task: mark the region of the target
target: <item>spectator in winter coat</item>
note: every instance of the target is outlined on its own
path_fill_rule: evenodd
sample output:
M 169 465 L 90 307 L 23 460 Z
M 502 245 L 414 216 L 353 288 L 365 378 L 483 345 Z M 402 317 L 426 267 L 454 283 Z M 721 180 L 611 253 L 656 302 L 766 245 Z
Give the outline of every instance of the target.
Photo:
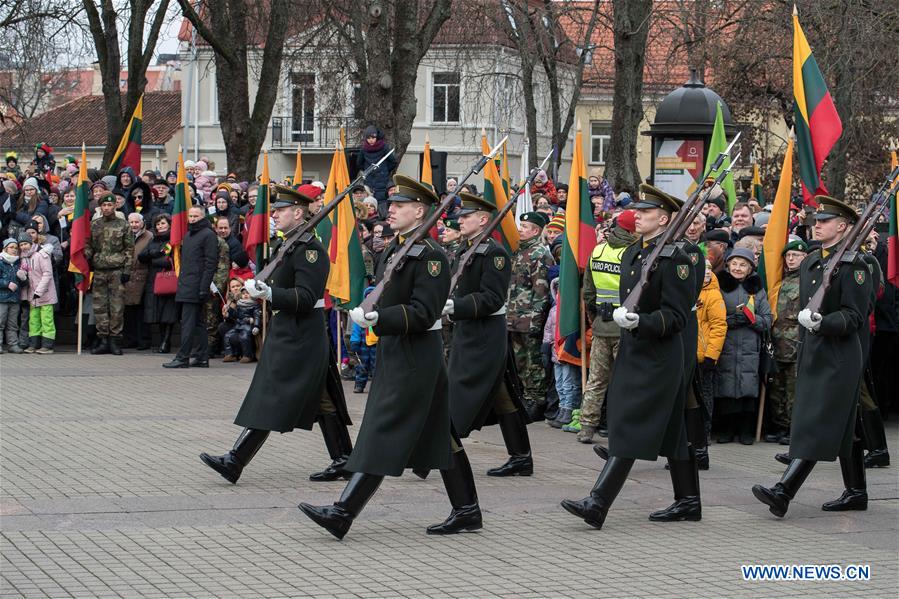
M 228 220 L 231 232 L 236 232 L 240 230 L 240 210 L 232 203 L 229 190 L 221 187 L 215 193 L 214 213 L 210 215 L 210 220 L 215 224 L 220 218 L 225 218 Z
M 392 148 L 384 140 L 384 132 L 372 124 L 363 130 L 362 139 L 362 146 L 357 158 L 357 168 L 361 171 L 382 159 Z M 379 203 L 379 211 L 382 217 L 386 217 L 387 188 L 392 174 L 397 165 L 396 157 L 392 154 L 382 165 L 365 179 L 365 183 Z
M 131 167 L 126 166 L 120 170 L 117 175 L 115 184 L 112 190 L 113 194 L 126 198 L 127 203 L 130 190 L 138 180 L 138 178 Z M 124 211 L 125 215 L 135 211 L 133 204 L 129 204 Z
M 249 257 L 245 249 L 238 238 L 233 235 L 229 218 L 224 216 L 216 217 L 215 224 L 215 230 L 217 235 L 227 243 L 229 251 L 229 263 L 232 268 L 246 268 L 249 262 Z
M 37 179 L 33 177 L 30 177 L 24 181 L 15 210 L 15 214 L 12 219 L 9 232 L 11 236 L 18 235 L 32 221 L 35 214 L 40 214 L 46 217 L 49 212 L 49 204 L 46 198 L 42 196 Z
M 591 173 L 588 179 L 588 194 L 592 203 L 596 206 L 599 212 L 611 212 L 615 205 L 615 195 L 613 190 L 606 180 L 599 174 L 598 169 L 594 169 Z
M 22 270 L 27 273 L 28 281 L 27 286 L 22 286 L 21 299 L 29 302 L 29 313 L 28 326 L 29 346 L 24 353 L 53 354 L 56 332 L 54 314 L 54 306 L 57 302 L 57 297 L 51 259 L 51 248 L 34 245 L 31 241 L 20 240 L 19 246 L 23 264 Z
M 52 173 L 55 171 L 56 163 L 55 159 L 52 153 L 54 149 L 45 143 L 40 143 L 35 146 L 35 155 L 34 162 L 37 172 L 44 174 L 45 173 Z
M 148 328 L 153 324 L 158 324 L 161 338 L 158 353 L 169 353 L 171 345 L 171 336 L 174 325 L 178 319 L 178 310 L 175 302 L 174 295 L 157 295 L 154 289 L 156 274 L 174 270 L 173 259 L 171 254 L 170 237 L 170 230 L 171 218 L 168 214 L 158 214 L 152 222 L 154 237 L 138 255 L 138 261 L 148 266 L 148 273 L 143 295 L 144 311 L 143 315 L 144 323 Z
M 696 304 L 698 332 L 697 343 L 697 360 L 699 375 L 701 398 L 706 415 L 705 421 L 706 437 L 711 429 L 711 417 L 714 413 L 714 399 L 716 366 L 724 346 L 727 331 L 726 308 L 720 289 L 717 276 L 713 272 L 710 261 L 706 259 L 705 277 L 703 286 Z
M 358 360 L 355 370 L 355 376 L 354 393 L 363 393 L 368 380 L 372 379 L 376 365 L 377 337 L 370 328 L 364 328 L 353 322 L 350 340 L 350 351 L 354 353 Z M 367 297 L 375 287 L 367 287 L 364 291 L 364 297 Z
M 556 189 L 553 183 L 549 178 L 545 170 L 540 169 L 535 176 L 531 191 L 532 196 L 536 194 L 543 194 L 550 202 L 554 206 L 559 204 L 559 202 Z
M 0 255 L 0 353 L 4 352 L 2 346 L 4 338 L 10 352 L 18 354 L 24 352 L 19 344 L 19 323 L 21 288 L 27 284 L 27 272 L 21 269 L 21 260 L 19 256 L 19 248 L 17 240 L 13 238 L 9 238 L 4 241 L 2 251 Z
M 250 297 L 249 292 L 242 288 L 240 298 L 234 307 L 229 307 L 225 318 L 233 320 L 235 324 L 224 336 L 225 355 L 222 362 L 233 362 L 238 361 L 243 364 L 255 361 L 256 350 L 254 337 L 258 334 L 261 323 L 261 307 L 258 302 Z

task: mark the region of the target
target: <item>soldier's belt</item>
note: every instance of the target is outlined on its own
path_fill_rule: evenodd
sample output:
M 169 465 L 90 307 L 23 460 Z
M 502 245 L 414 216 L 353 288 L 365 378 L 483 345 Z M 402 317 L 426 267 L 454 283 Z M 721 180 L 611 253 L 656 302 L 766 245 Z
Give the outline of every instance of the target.
M 430 331 L 434 331 L 441 330 L 442 328 L 442 323 L 441 319 L 439 319 L 427 330 Z

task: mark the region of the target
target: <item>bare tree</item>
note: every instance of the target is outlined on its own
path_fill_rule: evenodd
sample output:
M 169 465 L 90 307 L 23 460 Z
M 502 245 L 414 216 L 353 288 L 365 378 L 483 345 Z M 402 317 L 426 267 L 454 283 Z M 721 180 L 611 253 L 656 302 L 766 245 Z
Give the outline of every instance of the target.
M 169 0 L 129 0 L 127 12 L 111 0 L 81 0 L 87 16 L 88 29 L 96 49 L 101 78 L 101 87 L 103 92 L 107 134 L 107 145 L 103 158 L 103 166 L 108 165 L 113 157 L 125 128 L 147 84 L 146 74 L 155 50 L 160 30 L 165 20 Z M 123 64 L 120 38 L 124 38 L 125 59 L 124 64 L 127 68 L 127 85 L 123 91 L 120 81 Z M 123 34 L 119 28 L 123 23 L 126 30 Z
M 653 6 L 652 0 L 613 0 L 615 73 L 613 93 L 613 110 L 609 154 L 606 162 L 605 177 L 613 185 L 624 184 L 636 190 L 641 180 L 636 160 L 636 151 L 638 128 L 643 118 L 643 77 L 648 33 Z

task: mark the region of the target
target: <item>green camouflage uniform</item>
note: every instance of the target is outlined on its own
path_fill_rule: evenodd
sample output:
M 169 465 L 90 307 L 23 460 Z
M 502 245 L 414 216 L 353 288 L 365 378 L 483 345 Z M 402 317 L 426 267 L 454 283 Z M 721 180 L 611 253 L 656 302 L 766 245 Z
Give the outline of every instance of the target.
M 541 348 L 544 325 L 550 302 L 548 278 L 548 270 L 555 262 L 549 250 L 538 237 L 521 243 L 518 250 L 513 257 L 511 281 L 507 306 L 507 323 L 517 368 L 524 388 L 524 398 L 526 402 L 546 403 L 546 372 L 542 363 Z
M 800 303 L 799 270 L 785 272 L 778 296 L 777 307 L 777 317 L 772 328 L 772 336 L 777 364 L 777 371 L 768 389 L 768 395 L 772 421 L 776 426 L 785 430 L 790 429 L 797 370 L 798 351 L 800 343 L 800 332 L 797 317 L 802 307 Z
M 220 297 L 212 292 L 205 305 L 205 318 L 208 342 L 210 348 L 221 349 L 217 334 L 219 325 L 223 319 L 221 312 L 222 304 Z M 219 255 L 217 268 L 213 278 L 213 283 L 223 295 L 227 292 L 228 280 L 230 269 L 230 253 L 227 242 L 217 236 Z
M 133 258 L 134 244 L 134 237 L 127 222 L 113 215 L 94 220 L 91 224 L 91 236 L 85 248 L 85 254 L 90 264 L 93 275 L 91 289 L 97 334 L 103 337 L 121 337 L 124 321 L 124 285 L 121 280 L 123 273 L 130 276 Z

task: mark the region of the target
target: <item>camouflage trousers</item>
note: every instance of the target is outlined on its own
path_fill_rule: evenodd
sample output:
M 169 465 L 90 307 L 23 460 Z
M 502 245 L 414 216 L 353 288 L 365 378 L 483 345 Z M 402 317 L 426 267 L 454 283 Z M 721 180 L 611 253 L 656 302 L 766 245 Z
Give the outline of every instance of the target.
M 219 338 L 218 329 L 223 320 L 221 310 L 223 305 L 216 294 L 206 301 L 204 308 L 204 317 L 208 343 L 211 352 L 219 353 L 223 347 L 223 339 Z
M 795 388 L 797 373 L 797 364 L 793 362 L 783 362 L 777 361 L 777 371 L 767 389 L 768 404 L 770 408 L 771 422 L 777 427 L 789 430 L 791 425 L 791 418 L 795 394 Z
M 522 383 L 525 402 L 545 403 L 547 390 L 546 370 L 542 363 L 541 350 L 542 338 L 530 335 L 526 333 L 510 332 L 510 339 L 517 369 Z
M 589 362 L 589 375 L 585 389 L 581 410 L 580 421 L 582 425 L 599 427 L 601 410 L 609 384 L 613 364 L 618 352 L 620 337 L 593 336 Z
M 94 271 L 91 288 L 94 315 L 97 334 L 104 337 L 110 336 L 115 337 L 121 336 L 124 324 L 124 286 L 121 281 L 122 270 L 104 270 L 102 271 Z

